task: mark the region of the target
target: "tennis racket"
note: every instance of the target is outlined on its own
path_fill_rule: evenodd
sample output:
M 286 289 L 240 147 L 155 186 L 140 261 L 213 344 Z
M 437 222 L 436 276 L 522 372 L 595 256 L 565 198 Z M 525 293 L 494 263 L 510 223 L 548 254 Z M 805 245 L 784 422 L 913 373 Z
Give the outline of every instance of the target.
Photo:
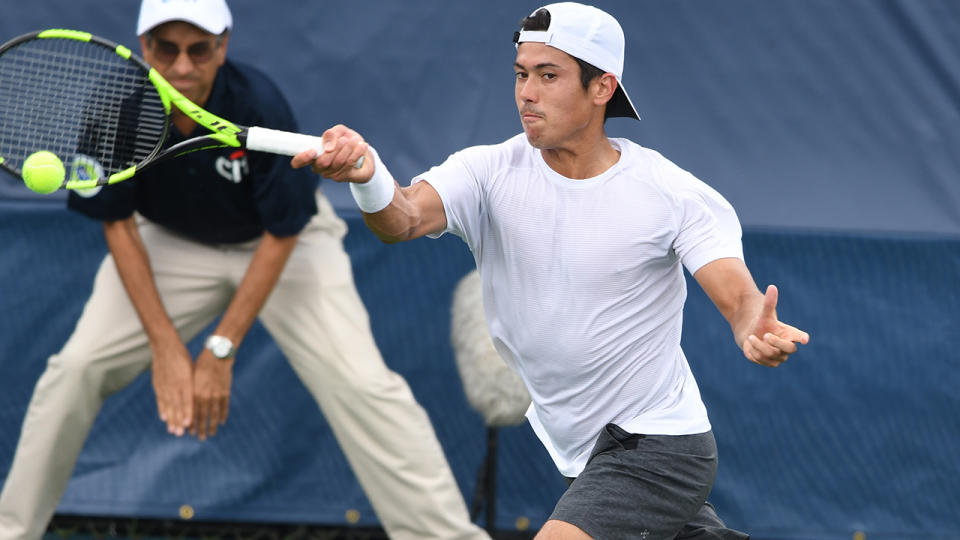
M 322 147 L 322 138 L 264 128 L 240 126 L 206 111 L 185 97 L 142 59 L 123 46 L 81 31 L 51 29 L 22 35 L 0 46 L 0 167 L 20 177 L 23 163 L 34 152 L 44 150 L 56 154 L 65 165 L 66 175 L 62 189 L 85 189 L 126 180 L 157 163 L 199 150 L 232 147 L 292 156 L 307 149 Z M 163 149 L 175 108 L 212 132 Z M 362 156 L 354 166 L 362 166 Z

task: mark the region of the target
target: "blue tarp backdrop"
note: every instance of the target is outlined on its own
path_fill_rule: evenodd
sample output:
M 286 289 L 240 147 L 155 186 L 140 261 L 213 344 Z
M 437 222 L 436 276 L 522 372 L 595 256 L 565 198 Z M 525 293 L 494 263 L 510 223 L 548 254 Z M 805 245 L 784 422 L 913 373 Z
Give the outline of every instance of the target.
M 683 344 L 703 393 L 720 447 L 721 465 L 712 500 L 729 523 L 762 539 L 841 540 L 863 530 L 869 539 L 960 539 L 960 359 L 955 346 L 960 320 L 960 2 L 950 0 L 747 0 L 705 1 L 607 0 L 594 3 L 618 17 L 628 35 L 624 81 L 643 121 L 610 120 L 608 132 L 656 149 L 716 188 L 734 204 L 745 227 L 745 255 L 758 283 L 781 287 L 780 317 L 812 333 L 812 343 L 779 370 L 763 369 L 744 360 L 721 316 L 691 280 Z M 266 70 L 286 93 L 307 133 L 341 122 L 361 130 L 402 182 L 464 146 L 499 142 L 520 131 L 512 96 L 512 31 L 539 2 L 497 0 L 478 2 L 440 0 L 323 2 L 231 0 L 236 22 L 229 55 Z M 212 441 L 178 440 L 165 435 L 146 375 L 106 402 L 59 509 L 60 513 L 175 518 L 181 504 L 194 506 L 197 519 L 344 523 L 348 509 L 359 510 L 361 525 L 377 521 L 316 406 L 261 327 L 255 326 L 238 363 L 229 424 Z M 469 498 L 484 450 L 483 420 L 466 404 L 448 340 L 452 287 L 474 265 L 468 250 L 454 237 L 385 247 L 366 231 L 343 187 L 323 184 L 352 228 L 345 243 L 386 362 L 403 375 L 429 413 L 463 492 Z M 9 467 L 27 402 L 47 357 L 61 347 L 79 314 L 105 247 L 98 224 L 64 210 L 60 196 L 34 196 L 16 179 L 0 175 L 0 479 Z M 509 530 L 523 516 L 536 528 L 546 519 L 564 484 L 526 425 L 502 430 L 497 526 Z M 138 2 L 130 0 L 4 1 L 0 41 L 41 27 L 77 27 L 134 47 Z

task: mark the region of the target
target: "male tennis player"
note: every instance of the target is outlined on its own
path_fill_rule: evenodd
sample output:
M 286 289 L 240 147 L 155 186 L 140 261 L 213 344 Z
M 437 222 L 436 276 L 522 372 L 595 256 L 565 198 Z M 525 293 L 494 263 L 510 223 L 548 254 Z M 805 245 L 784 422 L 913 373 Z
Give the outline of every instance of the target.
M 467 148 L 415 178 L 409 187 L 399 188 L 381 161 L 360 135 L 341 125 L 327 131 L 322 152 L 308 151 L 293 158 L 295 168 L 312 164 L 314 171 L 348 183 L 369 227 L 387 243 L 450 232 L 462 238 L 473 253 L 481 275 L 486 319 L 498 353 L 519 372 L 533 397 L 527 419 L 570 484 L 537 539 L 734 539 L 748 536 L 726 527 L 706 500 L 715 478 L 718 456 L 708 416 L 680 344 L 685 265 L 729 322 L 745 357 L 761 365 L 777 366 L 809 339 L 807 334 L 776 319 L 777 288 L 760 293 L 743 261 L 739 223 L 732 206 L 715 191 L 656 152 L 624 140 L 605 136 L 604 119 L 613 116 L 639 118 L 622 84 L 624 36 L 618 21 L 603 11 L 573 2 L 548 5 L 524 20 L 514 40 L 517 44 L 515 96 L 524 133 L 497 145 Z M 360 170 L 350 166 L 361 154 L 369 158 Z
M 321 408 L 387 533 L 394 539 L 488 539 L 487 534 L 470 522 L 465 504 L 424 410 L 417 404 L 405 381 L 385 366 L 371 334 L 367 314 L 354 286 L 350 263 L 341 243 L 346 229 L 308 171 L 291 171 L 283 157 L 225 150 L 196 152 L 83 198 L 71 192 L 69 207 L 102 222 L 110 252 L 103 261 L 76 329 L 62 350 L 51 358 L 33 394 L 12 465 L 0 495 L 0 539 L 40 539 L 65 488 L 77 458 L 104 399 L 151 367 L 160 417 L 171 433 L 182 435 L 187 429 L 202 440 L 214 434 L 227 417 L 233 364 L 245 361 L 241 342 L 258 315 Z M 137 30 L 145 59 L 181 92 L 213 113 L 242 123 L 297 131 L 290 109 L 275 85 L 256 69 L 226 59 L 232 18 L 224 0 L 143 0 Z M 184 344 L 222 313 L 219 323 L 194 361 Z M 176 116 L 172 145 L 200 129 L 185 115 Z

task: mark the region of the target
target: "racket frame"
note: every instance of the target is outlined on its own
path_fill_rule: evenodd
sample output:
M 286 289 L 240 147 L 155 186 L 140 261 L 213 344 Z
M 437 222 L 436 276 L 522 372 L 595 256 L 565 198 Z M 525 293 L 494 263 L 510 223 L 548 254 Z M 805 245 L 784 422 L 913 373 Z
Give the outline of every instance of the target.
M 17 37 L 0 46 L 0 55 L 8 49 L 33 39 L 66 39 L 90 43 L 112 50 L 118 56 L 140 68 L 159 93 L 166 117 L 160 141 L 149 155 L 136 164 L 103 178 L 79 179 L 67 179 L 62 187 L 66 189 L 89 189 L 100 185 L 111 184 L 126 180 L 146 169 L 169 158 L 200 150 L 230 147 L 244 147 L 248 130 L 216 115 L 195 104 L 174 87 L 153 67 L 127 47 L 83 31 L 57 28 L 31 32 Z M 174 106 L 198 124 L 210 130 L 210 134 L 189 139 L 167 148 L 162 148 L 171 130 L 171 120 Z M 0 155 L 0 166 L 19 176 L 23 172 L 9 165 Z

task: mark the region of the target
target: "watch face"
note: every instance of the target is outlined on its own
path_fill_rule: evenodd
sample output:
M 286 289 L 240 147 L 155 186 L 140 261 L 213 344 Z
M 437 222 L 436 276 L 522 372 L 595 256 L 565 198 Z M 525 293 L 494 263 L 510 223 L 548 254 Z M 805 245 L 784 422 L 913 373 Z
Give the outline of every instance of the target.
M 216 358 L 224 359 L 231 357 L 233 352 L 233 345 L 230 340 L 221 336 L 210 336 L 206 342 L 206 346 Z

